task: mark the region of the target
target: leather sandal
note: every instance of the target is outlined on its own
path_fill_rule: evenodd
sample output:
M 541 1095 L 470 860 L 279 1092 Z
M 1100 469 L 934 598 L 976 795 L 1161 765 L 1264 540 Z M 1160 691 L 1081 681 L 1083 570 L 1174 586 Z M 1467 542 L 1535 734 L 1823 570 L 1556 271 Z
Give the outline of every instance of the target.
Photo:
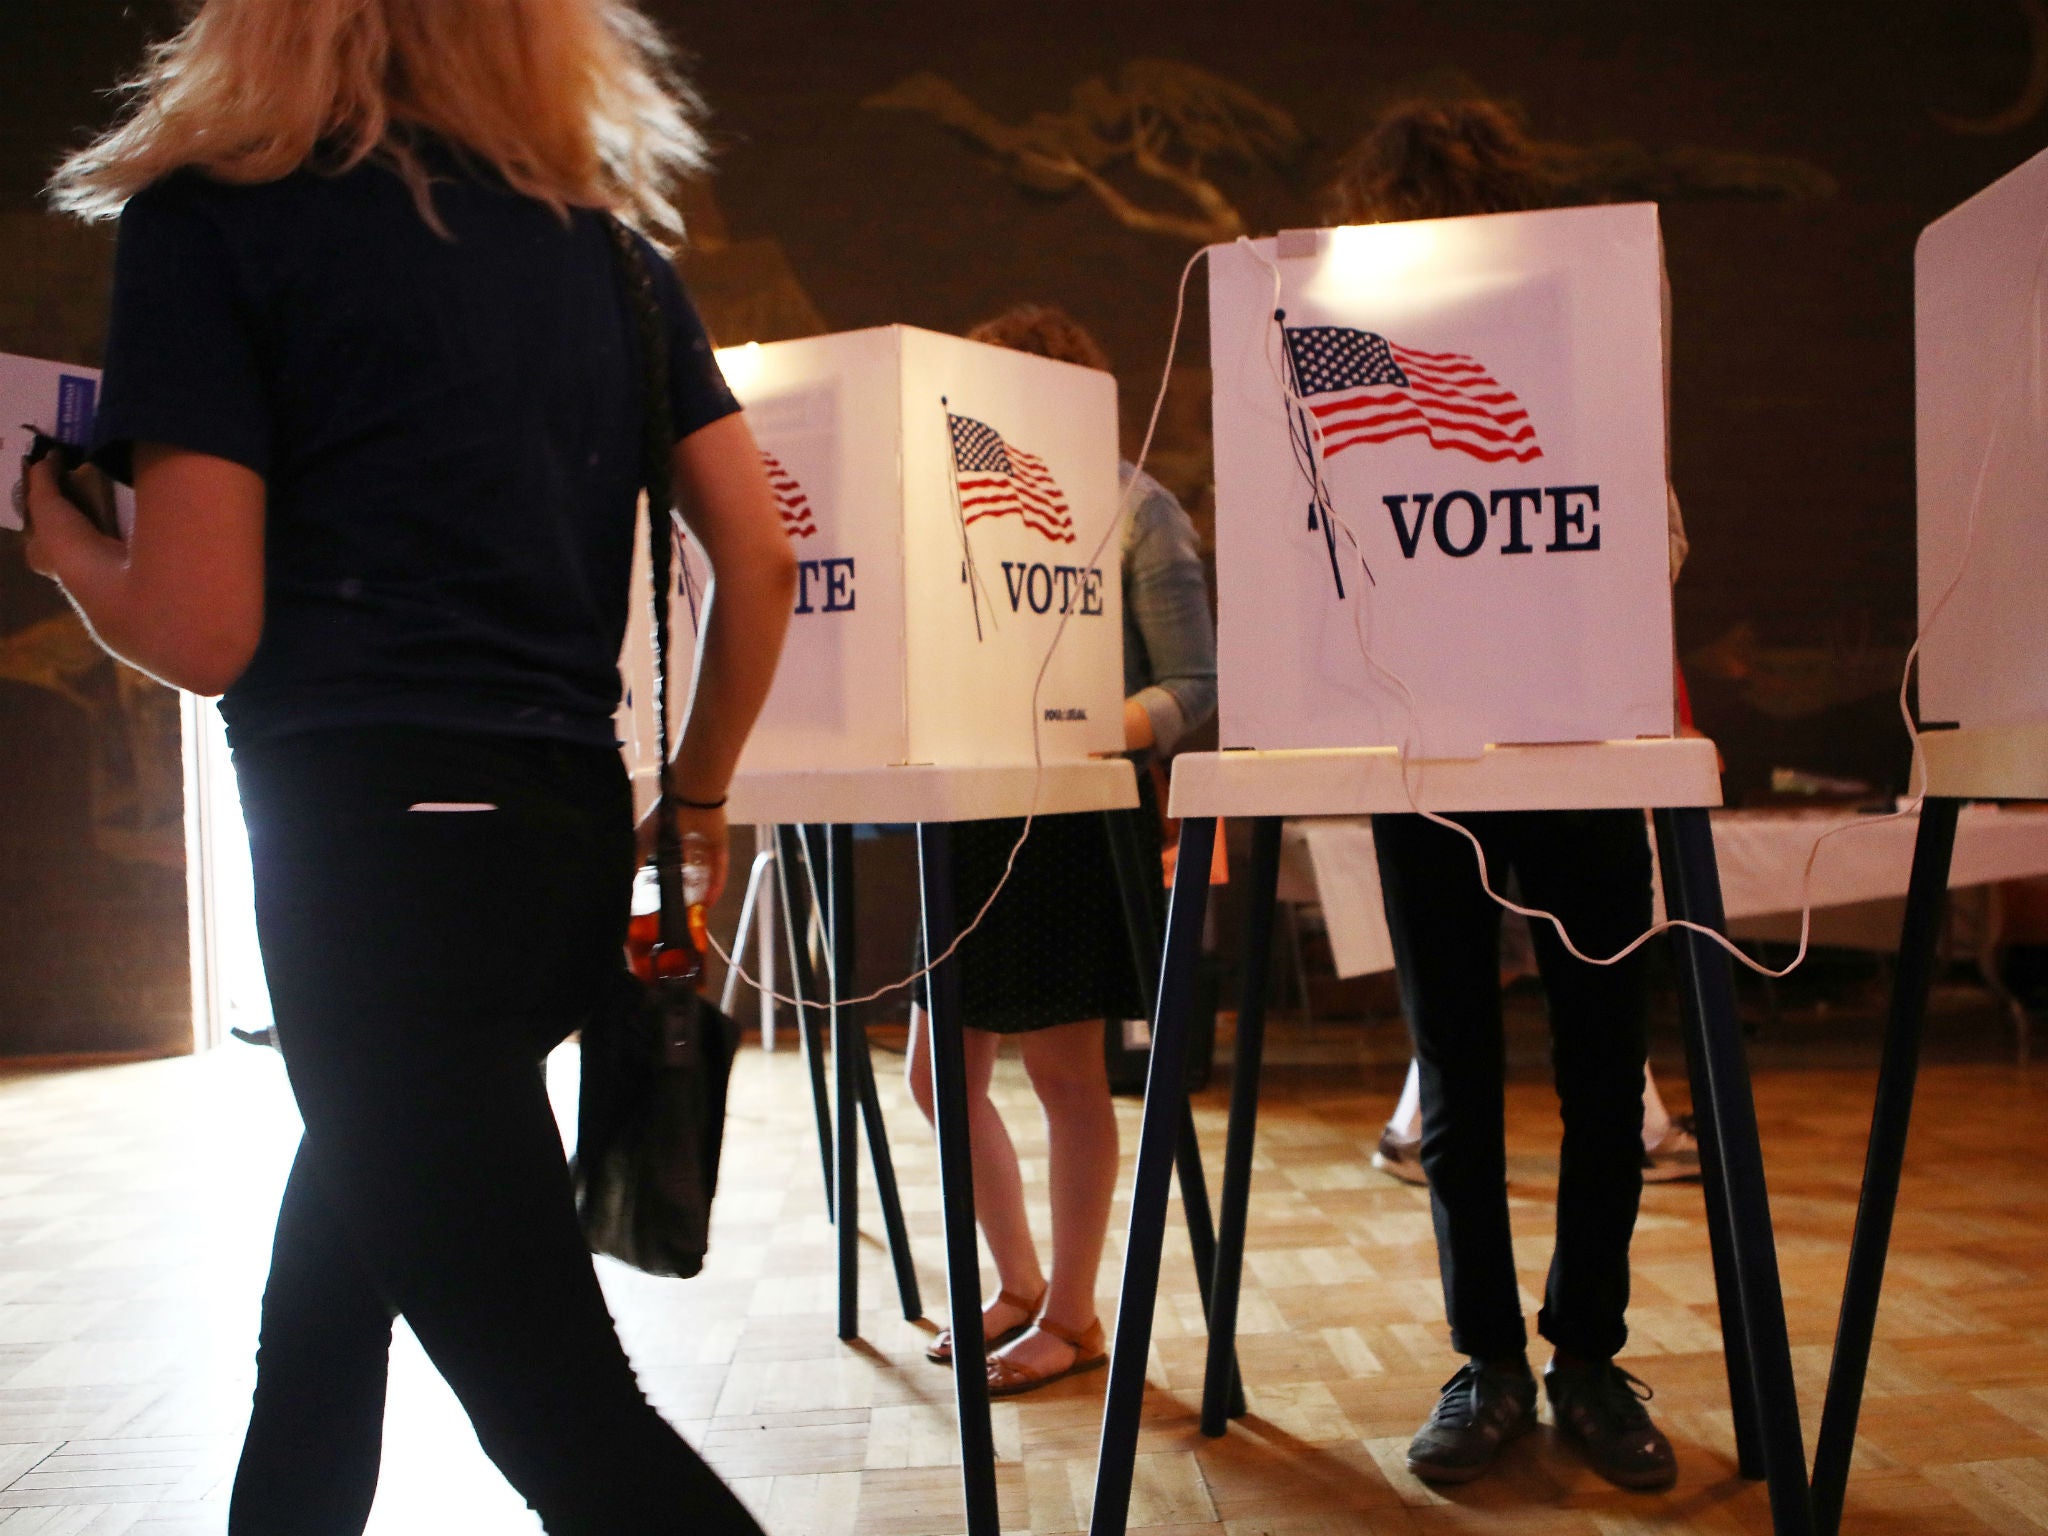
M 1024 1297 L 1007 1289 L 1000 1289 L 995 1300 L 1008 1305 L 1025 1313 L 1022 1321 L 985 1340 L 985 1348 L 990 1352 L 1018 1338 L 1031 1327 L 1047 1293 L 1043 1289 L 1036 1299 Z M 925 1352 L 926 1359 L 946 1367 L 952 1364 L 953 1329 L 949 1326 L 940 1329 Z
M 1035 1322 L 1037 1329 L 1067 1344 L 1075 1352 L 1072 1361 L 1062 1369 L 1042 1373 L 1021 1365 L 1008 1357 L 991 1354 L 987 1364 L 988 1391 L 991 1398 L 1011 1396 L 1034 1390 L 1053 1382 L 1101 1368 L 1109 1363 L 1106 1334 L 1099 1319 L 1092 1321 L 1082 1329 L 1072 1332 L 1042 1317 Z

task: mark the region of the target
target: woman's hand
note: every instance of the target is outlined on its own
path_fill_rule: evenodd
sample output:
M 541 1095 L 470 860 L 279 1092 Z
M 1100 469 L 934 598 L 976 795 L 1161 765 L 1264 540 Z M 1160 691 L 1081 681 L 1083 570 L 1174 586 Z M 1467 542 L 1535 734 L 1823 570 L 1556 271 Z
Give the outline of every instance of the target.
M 63 493 L 54 454 L 48 454 L 32 464 L 24 461 L 22 479 L 16 498 L 25 526 L 24 558 L 32 571 L 56 580 L 69 550 L 74 547 L 81 536 L 109 543 Z
M 726 884 L 729 861 L 729 829 L 724 808 L 708 810 L 679 805 L 677 809 L 678 826 L 684 841 L 686 867 L 701 862 L 707 876 L 701 903 L 707 910 L 717 902 Z
M 1123 731 L 1126 752 L 1147 751 L 1155 745 L 1156 735 L 1153 719 L 1141 700 L 1134 696 L 1125 699 L 1123 707 Z
M 698 853 L 709 877 L 702 905 L 708 908 L 717 902 L 727 880 L 729 864 L 729 829 L 724 808 L 704 810 L 678 804 L 676 808 L 679 835 L 683 838 L 686 853 Z M 659 808 L 657 802 L 642 818 L 637 829 L 640 859 L 643 864 L 651 860 L 655 849 Z
M 135 521 L 127 542 L 102 534 L 65 494 L 55 464 L 48 457 L 26 470 L 22 491 L 30 566 L 57 581 L 101 645 L 126 663 L 174 687 L 209 696 L 221 694 L 246 669 L 259 641 L 263 623 L 265 482 L 255 471 L 234 462 L 150 442 L 135 445 Z

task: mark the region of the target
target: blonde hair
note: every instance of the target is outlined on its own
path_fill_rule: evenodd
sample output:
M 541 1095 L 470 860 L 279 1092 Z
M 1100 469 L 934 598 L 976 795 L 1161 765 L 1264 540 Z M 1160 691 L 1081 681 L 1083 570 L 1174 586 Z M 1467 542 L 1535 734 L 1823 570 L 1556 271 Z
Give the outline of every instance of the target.
M 682 220 L 670 194 L 676 179 L 703 166 L 705 144 L 693 121 L 700 108 L 657 29 L 627 0 L 204 0 L 180 33 L 152 49 L 142 71 L 124 88 L 134 104 L 115 127 L 61 164 L 50 186 L 55 205 L 88 219 L 113 217 L 141 188 L 186 167 L 230 183 L 271 182 L 308 165 L 336 173 L 376 158 L 405 178 L 429 223 L 435 224 L 428 174 L 413 145 L 420 130 L 440 136 L 494 167 L 511 187 L 565 213 L 570 206 L 609 208 L 654 235 L 681 236 Z

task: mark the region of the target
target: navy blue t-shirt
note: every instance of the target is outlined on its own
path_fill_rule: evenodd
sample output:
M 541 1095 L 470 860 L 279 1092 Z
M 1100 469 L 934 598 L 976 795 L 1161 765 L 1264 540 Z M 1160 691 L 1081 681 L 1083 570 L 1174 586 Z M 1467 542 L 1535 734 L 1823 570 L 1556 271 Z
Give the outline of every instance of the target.
M 134 442 L 155 442 L 235 460 L 267 481 L 265 623 L 254 660 L 221 702 L 236 743 L 340 726 L 397 723 L 612 744 L 641 462 L 641 384 L 629 305 L 600 216 L 577 210 L 569 219 L 437 154 L 434 206 L 449 235 L 430 229 L 398 175 L 373 164 L 337 176 L 308 171 L 247 187 L 180 172 L 137 194 L 122 214 L 95 458 L 125 479 Z M 739 408 L 719 373 L 702 325 L 668 262 L 654 257 L 655 289 L 669 321 L 673 430 L 677 440 Z

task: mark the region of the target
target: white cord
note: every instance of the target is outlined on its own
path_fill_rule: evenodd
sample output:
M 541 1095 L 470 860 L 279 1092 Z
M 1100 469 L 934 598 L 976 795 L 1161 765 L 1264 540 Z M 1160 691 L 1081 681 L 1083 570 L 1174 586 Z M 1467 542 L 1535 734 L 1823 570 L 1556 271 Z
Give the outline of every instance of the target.
M 1035 678 L 1031 698 L 1034 777 L 1031 802 L 1000 877 L 972 920 L 958 933 L 944 951 L 904 977 L 855 998 L 836 1000 L 837 980 L 829 943 L 825 947 L 828 981 L 838 1006 L 849 1007 L 873 1002 L 917 983 L 954 955 L 964 941 L 979 928 L 1010 879 L 1038 813 L 1045 773 L 1042 745 L 1043 714 L 1039 701 L 1045 679 L 1072 615 L 1073 604 L 1064 606 Z M 1166 361 L 1134 469 L 1120 497 L 1116 516 L 1109 522 L 1087 562 L 1091 568 L 1099 565 L 1112 539 L 1119 535 L 1138 489 L 1162 413 L 1183 326 L 1188 285 L 1195 265 L 1207 252 L 1200 249 L 1190 257 L 1181 274 Z M 823 1006 L 767 988 L 730 955 L 713 934 L 708 936 L 713 949 L 746 985 L 794 1008 Z M 820 911 L 818 889 L 806 850 L 805 864 L 814 909 Z
M 1368 615 L 1365 593 L 1361 590 L 1353 617 L 1354 636 L 1365 664 L 1390 682 L 1401 696 L 1407 721 L 1399 756 L 1403 790 L 1412 812 L 1465 838 L 1472 845 L 1484 894 L 1505 910 L 1550 924 L 1568 953 L 1585 964 L 1614 965 L 1654 938 L 1679 927 L 1707 937 L 1752 971 L 1773 980 L 1789 976 L 1805 959 L 1810 949 L 1813 871 L 1822 845 L 1841 834 L 1916 815 L 1925 797 L 1924 753 L 1909 703 L 1910 678 L 1922 644 L 1960 584 L 1974 548 L 1980 503 L 1999 433 L 1995 426 L 1984 452 L 1969 505 L 1963 552 L 1955 573 L 1918 630 L 1903 667 L 1899 693 L 1899 711 L 1912 745 L 1913 781 L 1924 787 L 1904 805 L 1882 816 L 1862 817 L 1821 833 L 1809 851 L 1802 873 L 1800 940 L 1794 957 L 1784 968 L 1774 970 L 1749 957 L 1720 931 L 1688 919 L 1668 919 L 1650 927 L 1612 955 L 1597 958 L 1581 951 L 1556 913 L 1519 904 L 1493 889 L 1485 851 L 1478 837 L 1464 825 L 1420 805 L 1415 781 L 1417 704 L 1410 686 L 1373 654 L 1364 629 Z M 1282 395 L 1310 429 L 1314 447 L 1313 462 L 1302 470 L 1320 496 L 1322 516 L 1333 518 L 1363 565 L 1363 547 L 1351 525 L 1340 515 L 1321 475 L 1323 435 L 1320 423 L 1298 394 L 1290 371 L 1279 365 L 1269 331 L 1264 353 Z M 1268 270 L 1273 279 L 1272 331 L 1280 331 L 1279 346 L 1286 346 L 1281 312 L 1282 276 L 1278 263 L 1242 235 L 1237 242 Z M 2042 320 L 2041 263 L 2048 254 L 2048 235 L 2044 237 L 2035 262 L 2034 337 L 2025 364 L 2038 371 Z

